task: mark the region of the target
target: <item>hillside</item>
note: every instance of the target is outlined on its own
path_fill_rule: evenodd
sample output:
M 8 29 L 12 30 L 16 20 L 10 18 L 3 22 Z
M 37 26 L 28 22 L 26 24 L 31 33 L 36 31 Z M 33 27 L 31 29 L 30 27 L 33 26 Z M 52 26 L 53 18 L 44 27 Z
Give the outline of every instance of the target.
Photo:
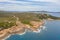
M 1 30 L 4 29 L 10 28 L 11 27 L 17 24 L 16 23 L 17 17 L 21 23 L 30 25 L 31 26 L 33 25 L 29 22 L 31 21 L 35 21 L 40 22 L 41 20 L 48 19 L 52 19 L 56 20 L 60 19 L 59 17 L 57 17 L 47 14 L 34 13 L 28 12 L 20 12 L 22 13 L 14 12 L 0 12 L 0 26 Z

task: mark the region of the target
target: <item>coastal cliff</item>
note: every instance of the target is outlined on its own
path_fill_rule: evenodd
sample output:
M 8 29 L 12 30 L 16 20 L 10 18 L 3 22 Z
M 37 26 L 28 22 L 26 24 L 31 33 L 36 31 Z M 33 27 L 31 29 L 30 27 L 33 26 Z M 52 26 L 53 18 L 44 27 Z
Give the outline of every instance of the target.
M 23 34 L 27 31 L 25 30 L 29 30 L 36 33 L 39 33 L 43 27 L 44 23 L 45 24 L 44 20 L 60 20 L 60 17 L 57 17 L 47 14 L 33 13 L 24 12 L 22 13 L 17 13 L 13 12 L 15 13 L 11 12 L 6 12 L 8 13 L 4 12 L 1 12 L 0 15 L 0 40 L 1 40 L 5 39 L 11 35 L 16 34 L 22 35 Z
M 42 26 L 44 24 L 44 21 L 39 21 L 38 23 L 37 21 L 30 21 L 30 23 L 31 25 L 28 25 L 28 24 L 24 24 L 19 21 L 18 17 L 16 21 L 16 25 L 12 26 L 11 28 L 4 29 L 0 31 L 0 38 L 1 40 L 9 36 L 9 35 L 12 35 L 12 34 L 23 34 L 25 32 L 26 29 L 31 30 L 32 32 L 38 32 L 39 30 L 37 29 L 42 28 L 40 26 Z M 33 25 L 31 26 L 31 25 Z

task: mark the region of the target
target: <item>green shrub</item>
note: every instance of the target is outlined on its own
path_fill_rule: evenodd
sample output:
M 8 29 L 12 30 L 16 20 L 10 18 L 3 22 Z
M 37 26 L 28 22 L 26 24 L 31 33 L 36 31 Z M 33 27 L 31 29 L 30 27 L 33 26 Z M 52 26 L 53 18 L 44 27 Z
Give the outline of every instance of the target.
M 0 28 L 5 29 L 9 28 L 15 25 L 15 23 L 13 22 L 8 23 L 10 22 L 0 22 Z
M 29 20 L 23 20 L 21 21 L 23 24 L 27 24 L 31 26 L 32 26 L 32 23 L 31 25 Z

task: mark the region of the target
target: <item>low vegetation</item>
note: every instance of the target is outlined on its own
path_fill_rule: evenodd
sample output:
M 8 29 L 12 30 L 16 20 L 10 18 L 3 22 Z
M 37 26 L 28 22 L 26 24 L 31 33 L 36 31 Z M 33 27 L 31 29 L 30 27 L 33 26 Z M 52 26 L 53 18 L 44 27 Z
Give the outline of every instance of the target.
M 0 30 L 6 29 L 11 27 L 15 25 L 16 25 L 16 17 L 18 17 L 20 19 L 18 20 L 22 22 L 20 23 L 31 25 L 32 26 L 30 23 L 30 21 L 40 21 L 44 19 L 49 19 L 47 18 L 56 19 L 54 20 L 59 19 L 60 19 L 59 17 L 56 17 L 48 14 L 44 14 L 34 13 L 25 12 L 21 13 L 11 12 L 0 12 Z
M 7 29 L 15 25 L 17 25 L 13 22 L 0 22 L 0 30 Z

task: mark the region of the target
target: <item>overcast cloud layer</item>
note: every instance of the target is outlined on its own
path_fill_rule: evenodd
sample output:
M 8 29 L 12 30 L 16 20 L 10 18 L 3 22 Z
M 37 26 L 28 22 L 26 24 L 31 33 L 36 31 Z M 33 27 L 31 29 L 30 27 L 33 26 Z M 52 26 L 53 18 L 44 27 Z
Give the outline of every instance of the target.
M 43 11 L 41 10 L 50 11 L 60 11 L 60 0 L 0 0 L 0 10 L 13 11 Z

